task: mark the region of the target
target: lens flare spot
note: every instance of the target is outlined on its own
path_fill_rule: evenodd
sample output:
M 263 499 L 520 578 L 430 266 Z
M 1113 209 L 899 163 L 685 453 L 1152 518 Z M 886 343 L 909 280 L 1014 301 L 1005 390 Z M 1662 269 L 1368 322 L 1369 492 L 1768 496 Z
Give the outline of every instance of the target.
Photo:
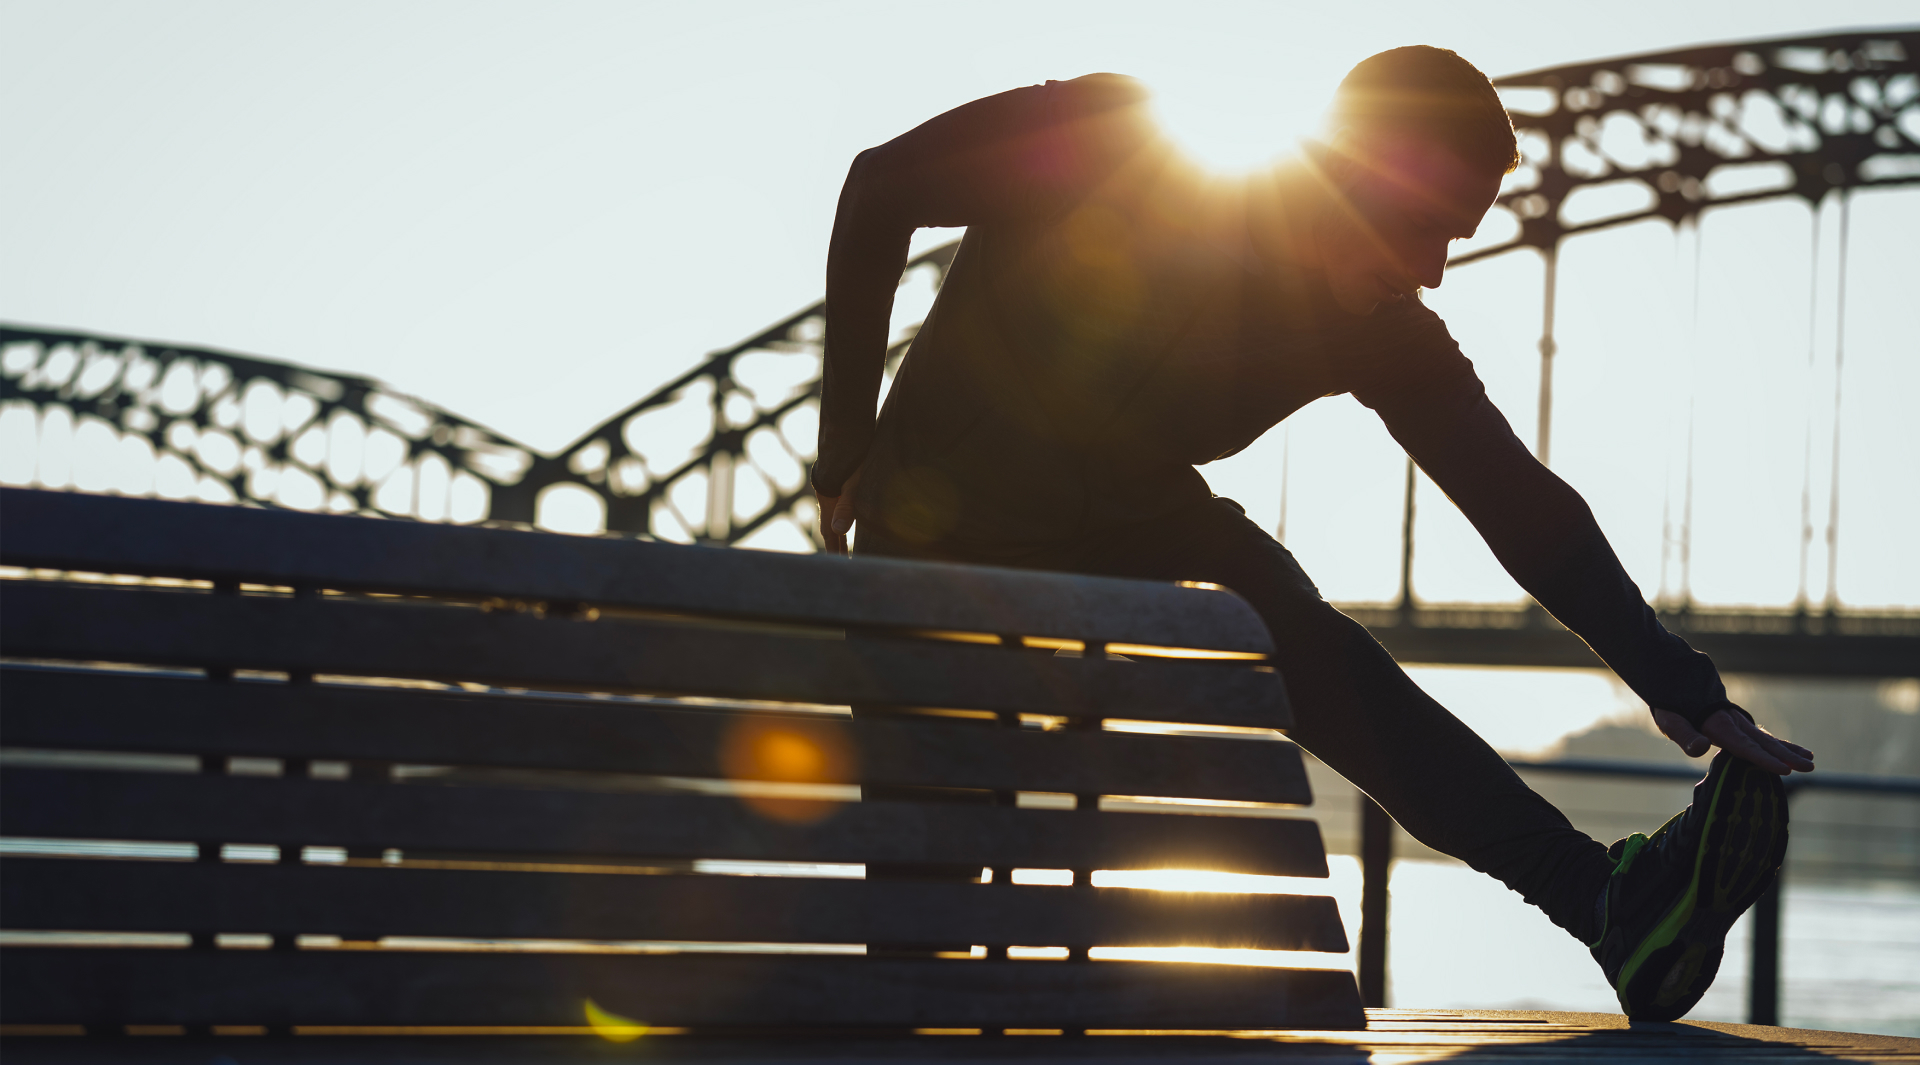
M 585 1017 L 594 1034 L 610 1042 L 621 1043 L 633 1041 L 648 1033 L 648 1027 L 634 1020 L 600 1008 L 591 998 L 584 1001 Z
M 810 738 L 787 732 L 772 732 L 761 736 L 755 754 L 774 779 L 798 781 L 818 781 L 826 760 L 824 753 Z
M 846 784 L 856 781 L 851 746 L 837 723 L 793 720 L 746 719 L 732 728 L 723 742 L 720 765 L 726 778 L 744 786 L 739 797 L 750 809 L 775 820 L 809 824 L 831 815 L 839 807 L 836 799 L 807 795 L 804 787 L 794 789 L 801 794 L 784 793 L 767 785 L 813 785 Z

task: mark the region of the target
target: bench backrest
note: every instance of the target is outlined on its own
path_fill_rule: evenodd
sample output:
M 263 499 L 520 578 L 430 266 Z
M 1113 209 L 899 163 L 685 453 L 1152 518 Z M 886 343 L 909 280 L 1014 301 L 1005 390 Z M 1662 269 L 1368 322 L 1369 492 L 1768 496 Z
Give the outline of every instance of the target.
M 144 1025 L 302 1033 L 393 1030 L 639 1031 L 632 1024 L 700 1029 L 883 1028 L 1204 1029 L 1350 1027 L 1364 1022 L 1345 971 L 1109 960 L 1115 948 L 1217 946 L 1340 952 L 1348 945 L 1332 900 L 1318 895 L 1181 893 L 1094 886 L 1095 871 L 1178 868 L 1325 877 L 1325 856 L 1311 820 L 1102 810 L 1102 795 L 1300 805 L 1311 799 L 1298 750 L 1282 740 L 1104 729 L 1106 720 L 1280 728 L 1288 718 L 1266 631 L 1242 600 L 1223 590 L 1005 570 L 798 556 L 527 532 L 7 489 L 0 497 L 0 643 L 0 743 L 13 753 L 0 783 L 0 826 L 17 856 L 1 859 L 0 1021 L 111 1032 Z

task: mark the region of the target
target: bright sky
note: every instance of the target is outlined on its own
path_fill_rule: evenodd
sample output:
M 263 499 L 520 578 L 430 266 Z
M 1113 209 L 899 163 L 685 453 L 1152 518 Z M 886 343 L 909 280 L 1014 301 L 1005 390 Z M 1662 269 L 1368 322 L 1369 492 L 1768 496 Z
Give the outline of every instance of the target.
M 229 348 L 379 378 L 541 449 L 556 449 L 695 361 L 818 299 L 835 195 L 850 157 L 949 107 L 1014 86 L 1106 69 L 1144 78 L 1198 150 L 1256 158 L 1308 128 L 1344 70 L 1371 53 L 1411 42 L 1453 47 L 1493 75 L 1603 56 L 1913 20 L 1912 0 L 1521 3 L 1510 0 L 1353 4 L 1282 2 L 635 2 L 133 2 L 0 0 L 0 319 Z M 1796 411 L 1776 420 L 1740 387 L 1718 389 L 1689 414 L 1688 373 L 1751 381 L 1805 364 L 1807 276 L 1766 270 L 1765 252 L 1810 233 L 1810 212 L 1787 205 L 1707 237 L 1702 318 L 1745 333 L 1714 358 L 1747 360 L 1687 367 L 1673 360 L 1674 293 L 1693 268 L 1664 226 L 1643 226 L 1593 239 L 1563 262 L 1564 275 L 1615 288 L 1564 313 L 1560 422 L 1554 464 L 1593 500 L 1629 567 L 1649 594 L 1678 586 L 1667 512 L 1679 497 L 1675 426 L 1698 426 L 1700 509 L 1690 583 L 1706 602 L 1785 604 L 1798 590 L 1802 434 Z M 1373 419 L 1345 400 L 1318 404 L 1209 477 L 1269 526 L 1280 523 L 1285 465 L 1287 538 L 1331 599 L 1392 597 L 1403 459 Z M 1909 546 L 1920 519 L 1920 488 L 1896 471 L 1920 465 L 1911 398 L 1920 387 L 1908 271 L 1860 270 L 1865 375 L 1850 413 L 1864 435 L 1844 450 L 1851 493 L 1839 582 L 1851 604 L 1920 604 L 1920 566 Z M 1540 265 L 1524 254 L 1464 270 L 1435 298 L 1523 437 L 1532 439 Z M 1426 484 L 1420 494 L 1417 589 L 1430 600 L 1500 599 L 1517 593 L 1458 515 Z M 1920 192 L 1858 207 L 1855 255 L 1890 264 L 1920 239 Z M 1549 740 L 1518 725 L 1503 745 L 1528 749 Z M 1616 700 L 1598 688 L 1576 699 L 1610 713 Z M 1543 691 L 1507 700 L 1523 710 L 1553 699 Z M 1823 592 L 1824 555 L 1814 554 L 1813 595 Z

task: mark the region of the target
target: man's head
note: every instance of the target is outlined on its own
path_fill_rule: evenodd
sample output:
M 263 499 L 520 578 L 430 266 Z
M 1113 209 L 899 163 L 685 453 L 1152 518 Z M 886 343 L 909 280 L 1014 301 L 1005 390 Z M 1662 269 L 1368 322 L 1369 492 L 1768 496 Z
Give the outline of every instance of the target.
M 1333 194 L 1331 208 L 1316 230 L 1315 241 L 1335 299 L 1348 312 L 1365 313 L 1383 299 L 1440 284 L 1450 240 L 1471 236 L 1496 197 L 1502 177 L 1519 163 L 1511 121 L 1487 77 L 1453 51 L 1416 45 L 1383 52 L 1356 65 L 1339 87 L 1331 113 L 1332 142 L 1323 159 L 1323 174 Z

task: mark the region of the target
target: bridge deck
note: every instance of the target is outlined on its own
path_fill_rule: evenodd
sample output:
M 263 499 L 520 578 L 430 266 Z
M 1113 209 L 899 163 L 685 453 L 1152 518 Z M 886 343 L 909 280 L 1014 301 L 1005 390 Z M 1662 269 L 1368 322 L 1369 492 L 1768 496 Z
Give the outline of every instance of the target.
M 1368 1030 L 1353 1032 L 1251 1032 L 1230 1036 L 1119 1034 L 1072 1038 L 1038 1034 L 991 1038 L 976 1037 L 733 1039 L 658 1034 L 618 1045 L 592 1038 L 314 1036 L 277 1040 L 230 1036 L 207 1039 L 159 1036 L 118 1039 L 38 1037 L 6 1039 L 9 1062 L 200 1062 L 241 1058 L 250 1062 L 487 1063 L 501 1065 L 619 1060 L 730 1065 L 846 1061 L 864 1063 L 1068 1063 L 1178 1061 L 1240 1065 L 1294 1061 L 1407 1065 L 1428 1062 L 1565 1062 L 1583 1065 L 1654 1060 L 1709 1062 L 1789 1061 L 1920 1062 L 1920 1039 L 1708 1022 L 1631 1025 L 1619 1015 L 1559 1012 L 1370 1009 Z
M 1827 614 L 1778 611 L 1697 610 L 1659 613 L 1662 623 L 1711 656 L 1723 672 L 1832 677 L 1908 676 L 1920 660 L 1920 614 L 1911 611 L 1876 614 Z M 1605 668 L 1600 660 L 1580 639 L 1537 608 L 1462 605 L 1422 606 L 1406 612 L 1394 607 L 1347 604 L 1340 609 L 1361 622 L 1403 664 Z

